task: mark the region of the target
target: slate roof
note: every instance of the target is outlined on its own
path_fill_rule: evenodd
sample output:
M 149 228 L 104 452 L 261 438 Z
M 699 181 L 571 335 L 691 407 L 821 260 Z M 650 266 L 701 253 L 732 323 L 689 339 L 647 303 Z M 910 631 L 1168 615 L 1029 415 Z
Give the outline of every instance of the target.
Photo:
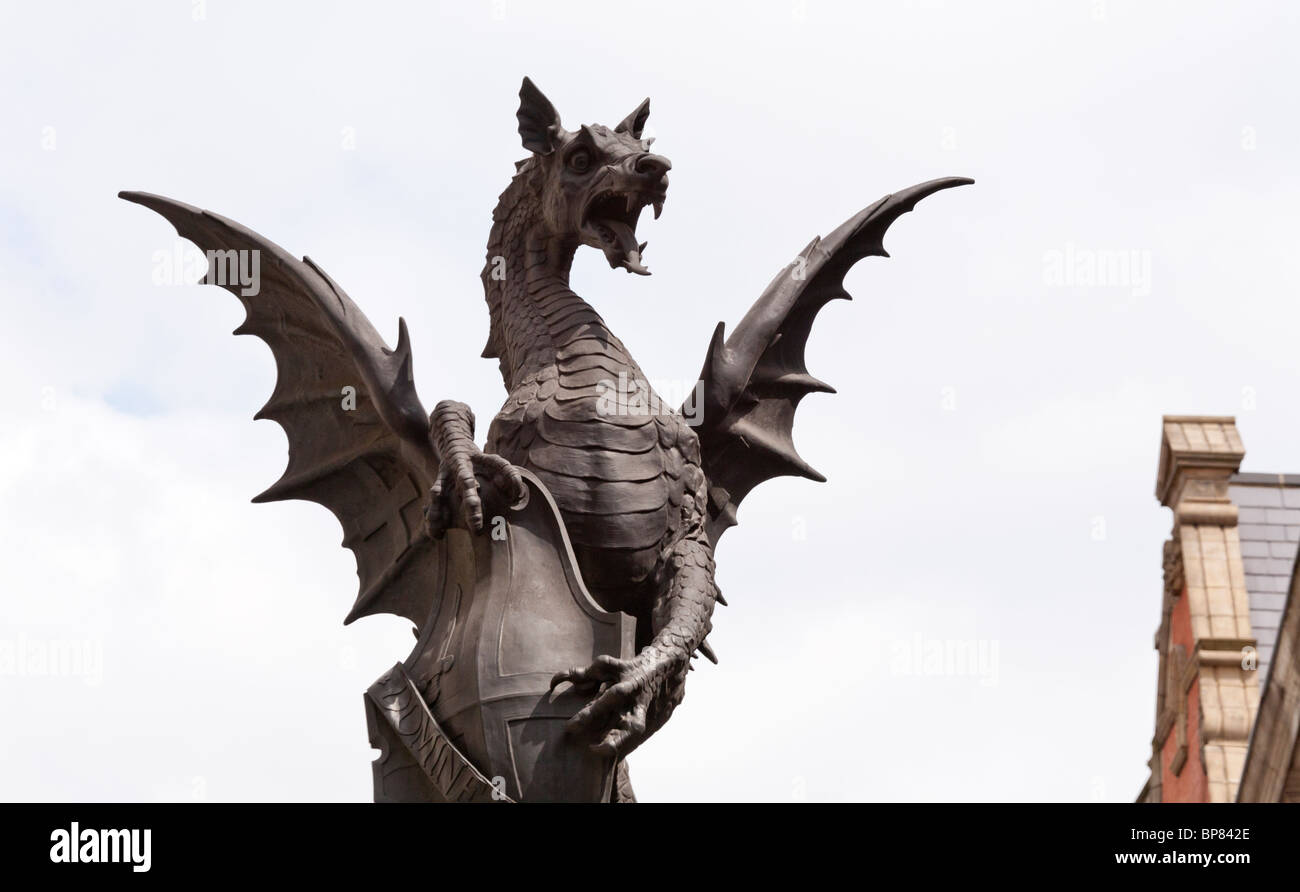
M 1300 542 L 1300 475 L 1238 473 L 1230 479 L 1229 493 L 1239 512 L 1238 528 L 1250 607 L 1252 630 L 1258 642 L 1261 691 L 1266 683 Z

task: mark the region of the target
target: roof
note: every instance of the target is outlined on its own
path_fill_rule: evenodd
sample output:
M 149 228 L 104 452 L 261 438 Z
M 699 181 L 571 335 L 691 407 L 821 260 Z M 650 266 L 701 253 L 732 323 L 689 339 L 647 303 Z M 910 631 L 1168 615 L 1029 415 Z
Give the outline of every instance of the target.
M 1261 693 L 1266 683 L 1300 545 L 1300 475 L 1240 473 L 1230 477 L 1229 495 L 1238 508 L 1238 531 L 1249 599 L 1252 631 L 1258 642 Z
M 1261 693 L 1256 719 L 1253 725 L 1243 768 L 1237 801 L 1300 802 L 1300 698 L 1296 692 L 1300 690 L 1300 569 L 1292 577 L 1287 603 L 1282 615 L 1275 646 L 1276 658 Z

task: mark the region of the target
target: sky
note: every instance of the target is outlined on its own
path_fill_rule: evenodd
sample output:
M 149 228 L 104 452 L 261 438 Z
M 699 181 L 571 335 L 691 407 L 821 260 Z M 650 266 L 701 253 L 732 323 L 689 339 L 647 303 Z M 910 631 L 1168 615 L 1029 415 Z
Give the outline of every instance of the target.
M 884 194 L 943 175 L 975 178 L 977 184 L 927 198 L 847 280 L 855 300 L 826 308 L 808 343 L 809 370 L 839 390 L 803 401 L 794 434 L 801 453 L 829 482 L 777 479 L 751 494 L 717 552 L 721 607 L 710 640 L 721 661 L 691 673 L 683 706 L 629 761 L 634 788 L 647 801 L 1132 801 L 1145 781 L 1153 729 L 1162 548 L 1172 517 L 1153 498 L 1162 413 L 1235 415 L 1247 450 L 1243 471 L 1300 472 L 1300 308 L 1297 8 L 1283 3 L 991 2 L 532 4 L 509 1 L 385 5 L 184 1 L 117 6 L 57 2 L 0 6 L 0 382 L 0 654 L 65 653 L 60 666 L 0 659 L 0 800 L 367 801 L 373 793 L 361 693 L 411 649 L 410 624 L 387 615 L 341 625 L 357 589 L 353 560 L 330 513 L 311 503 L 249 504 L 284 468 L 286 441 L 277 424 L 251 421 L 272 390 L 275 366 L 261 341 L 229 337 L 243 317 L 237 301 L 172 259 L 184 244 L 160 217 L 114 197 L 122 188 L 156 192 L 227 215 L 322 265 L 393 344 L 399 313 L 409 324 L 422 400 L 465 400 L 485 423 L 504 398 L 494 362 L 478 359 L 489 321 L 479 281 L 492 207 L 522 155 L 514 114 L 525 73 L 554 101 L 566 125 L 618 122 L 649 94 L 649 134 L 674 164 L 663 218 L 641 224 L 651 278 L 614 273 L 593 250 L 579 253 L 572 280 L 664 391 L 693 383 L 715 323 L 734 325 L 794 252 Z

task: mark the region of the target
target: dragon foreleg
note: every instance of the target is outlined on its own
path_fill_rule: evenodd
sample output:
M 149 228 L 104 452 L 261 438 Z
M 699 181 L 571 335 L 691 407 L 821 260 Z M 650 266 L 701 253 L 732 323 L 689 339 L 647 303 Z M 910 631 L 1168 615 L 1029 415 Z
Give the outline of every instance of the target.
M 432 488 L 427 517 L 430 533 L 439 538 L 456 520 L 455 504 L 459 504 L 462 519 L 466 527 L 474 533 L 483 529 L 484 510 L 477 477 L 482 476 L 491 482 L 495 491 L 517 503 L 526 496 L 526 488 L 517 470 L 501 456 L 482 452 L 474 442 L 475 419 L 469 405 L 451 400 L 440 401 L 430 415 L 430 441 L 439 462 L 439 473 Z
M 713 577 L 714 567 L 711 547 L 698 519 L 693 520 L 686 535 L 671 544 L 663 562 L 663 583 L 651 613 L 652 639 L 630 661 L 602 655 L 586 668 L 577 667 L 555 675 L 552 686 L 568 681 L 581 690 L 601 691 L 590 703 L 570 720 L 571 731 L 597 738 L 596 748 L 624 757 L 663 725 L 684 697 L 685 679 L 693 652 L 700 648 L 711 628 L 711 615 L 718 593 Z

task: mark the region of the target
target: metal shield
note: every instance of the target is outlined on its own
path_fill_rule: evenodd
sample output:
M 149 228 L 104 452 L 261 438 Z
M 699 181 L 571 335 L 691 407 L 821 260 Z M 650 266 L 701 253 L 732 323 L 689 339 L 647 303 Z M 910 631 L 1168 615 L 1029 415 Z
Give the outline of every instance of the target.
M 439 595 L 411 656 L 371 687 L 367 697 L 371 742 L 383 752 L 375 764 L 376 801 L 448 801 L 482 799 L 529 801 L 608 801 L 613 781 L 614 760 L 591 753 L 588 742 L 565 734 L 565 722 L 589 701 L 565 683 L 551 692 L 550 681 L 555 672 L 588 664 L 598 655 L 633 657 L 635 620 L 625 614 L 602 611 L 584 586 L 571 545 L 553 498 L 536 477 L 523 470 L 529 497 L 523 505 L 485 518 L 485 531 L 476 535 L 454 528 L 439 542 Z

